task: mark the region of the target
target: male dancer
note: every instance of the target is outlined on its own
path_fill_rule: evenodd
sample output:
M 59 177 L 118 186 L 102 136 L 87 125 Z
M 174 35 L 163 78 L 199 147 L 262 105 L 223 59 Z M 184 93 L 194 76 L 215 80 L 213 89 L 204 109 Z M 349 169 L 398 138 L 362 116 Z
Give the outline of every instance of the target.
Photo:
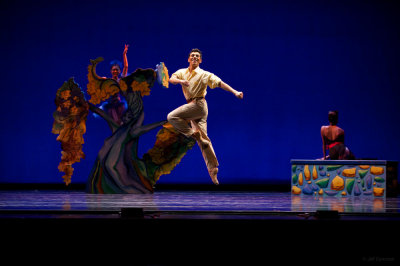
M 168 81 L 173 84 L 181 84 L 182 88 L 187 104 L 181 106 L 169 113 L 167 119 L 178 131 L 188 137 L 194 138 L 197 142 L 201 150 L 211 178 L 214 184 L 219 185 L 217 177 L 218 169 L 218 162 L 210 140 L 207 135 L 207 123 L 208 109 L 205 97 L 207 90 L 207 86 L 214 88 L 219 87 L 234 94 L 238 99 L 243 99 L 243 92 L 239 92 L 235 90 L 212 73 L 202 70 L 199 66 L 202 61 L 202 52 L 198 49 L 192 49 L 188 59 L 189 67 L 176 71 Z M 187 123 L 191 121 L 191 126 Z

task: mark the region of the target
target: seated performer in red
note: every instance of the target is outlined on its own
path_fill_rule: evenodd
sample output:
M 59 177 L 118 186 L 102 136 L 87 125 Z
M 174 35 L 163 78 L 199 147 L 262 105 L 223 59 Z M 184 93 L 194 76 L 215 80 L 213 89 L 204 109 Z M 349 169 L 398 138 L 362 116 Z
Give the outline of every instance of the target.
M 243 99 L 243 93 L 235 90 L 212 73 L 202 70 L 199 66 L 202 61 L 202 52 L 198 49 L 192 49 L 188 58 L 189 67 L 176 71 L 168 81 L 173 84 L 181 84 L 183 92 L 187 102 L 188 103 L 179 107 L 168 114 L 168 121 L 178 131 L 187 137 L 191 137 L 196 140 L 201 150 L 211 178 L 214 184 L 219 184 L 217 177 L 218 169 L 218 162 L 210 140 L 207 134 L 207 123 L 208 109 L 205 97 L 207 90 L 207 86 L 211 88 L 221 87 L 223 89 L 234 94 L 238 99 Z M 190 122 L 191 126 L 187 123 Z
M 323 151 L 323 160 L 329 159 L 332 160 L 354 160 L 355 158 L 351 151 L 346 147 L 344 143 L 344 139 L 345 135 L 344 130 L 337 126 L 338 120 L 338 111 L 329 111 L 328 118 L 330 125 L 321 127 L 321 132 Z M 329 155 L 326 154 L 327 151 L 329 151 Z

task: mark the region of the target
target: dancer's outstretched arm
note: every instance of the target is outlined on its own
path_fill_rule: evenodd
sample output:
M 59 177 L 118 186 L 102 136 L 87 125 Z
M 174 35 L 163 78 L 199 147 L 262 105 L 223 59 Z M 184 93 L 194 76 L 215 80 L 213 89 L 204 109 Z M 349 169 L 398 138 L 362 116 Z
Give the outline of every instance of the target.
M 241 92 L 237 91 L 227 84 L 222 81 L 221 82 L 220 87 L 226 91 L 230 92 L 235 95 L 238 99 L 243 99 L 243 92 Z

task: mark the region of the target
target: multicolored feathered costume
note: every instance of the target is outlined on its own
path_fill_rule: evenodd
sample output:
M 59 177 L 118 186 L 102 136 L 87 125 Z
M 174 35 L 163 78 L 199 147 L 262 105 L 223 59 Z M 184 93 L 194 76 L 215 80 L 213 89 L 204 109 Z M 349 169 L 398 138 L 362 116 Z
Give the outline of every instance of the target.
M 168 87 L 168 72 L 164 64 L 157 65 L 157 70 L 149 69 L 138 69 L 133 73 L 123 78 L 118 82 L 112 79 L 98 77 L 96 73 L 96 65 L 104 59 L 100 58 L 92 60 L 88 68 L 88 80 L 87 91 L 91 98 L 86 104 L 86 108 L 103 118 L 109 125 L 112 131 L 112 135 L 106 139 L 103 146 L 99 152 L 88 181 L 88 192 L 93 193 L 152 193 L 155 184 L 161 175 L 170 173 L 183 157 L 194 145 L 195 141 L 180 134 L 166 121 L 162 121 L 147 125 L 143 125 L 144 114 L 142 97 L 150 94 L 150 90 L 157 78 L 164 87 Z M 123 123 L 119 126 L 106 112 L 95 106 L 119 92 L 127 101 L 127 109 L 122 118 Z M 138 158 L 138 141 L 140 136 L 160 126 L 164 127 L 158 132 L 155 144 L 142 158 Z M 53 129 L 53 134 L 59 132 Z
M 63 84 L 61 88 L 57 90 L 55 102 L 57 109 L 53 114 L 54 120 L 52 131 L 53 134 L 58 134 L 57 141 L 61 141 L 62 153 L 61 161 L 58 167 L 59 171 L 65 173 L 63 178 L 67 186 L 71 181 L 71 177 L 73 172 L 72 164 L 80 161 L 80 159 L 85 157 L 85 156 L 82 150 L 82 146 L 84 142 L 83 135 L 86 131 L 86 119 L 89 111 L 89 107 L 79 86 L 72 77 L 68 81 Z

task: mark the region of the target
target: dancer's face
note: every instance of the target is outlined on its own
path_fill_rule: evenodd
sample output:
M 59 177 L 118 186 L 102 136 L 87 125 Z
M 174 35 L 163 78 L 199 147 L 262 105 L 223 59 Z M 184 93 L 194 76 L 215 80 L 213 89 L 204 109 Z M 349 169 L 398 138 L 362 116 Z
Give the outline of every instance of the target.
M 118 77 L 121 71 L 119 67 L 117 66 L 112 66 L 111 71 L 111 75 L 112 73 L 113 78 Z
M 195 67 L 199 66 L 199 65 L 202 61 L 202 60 L 201 56 L 199 52 L 192 52 L 189 56 L 188 61 L 190 65 L 191 66 Z

